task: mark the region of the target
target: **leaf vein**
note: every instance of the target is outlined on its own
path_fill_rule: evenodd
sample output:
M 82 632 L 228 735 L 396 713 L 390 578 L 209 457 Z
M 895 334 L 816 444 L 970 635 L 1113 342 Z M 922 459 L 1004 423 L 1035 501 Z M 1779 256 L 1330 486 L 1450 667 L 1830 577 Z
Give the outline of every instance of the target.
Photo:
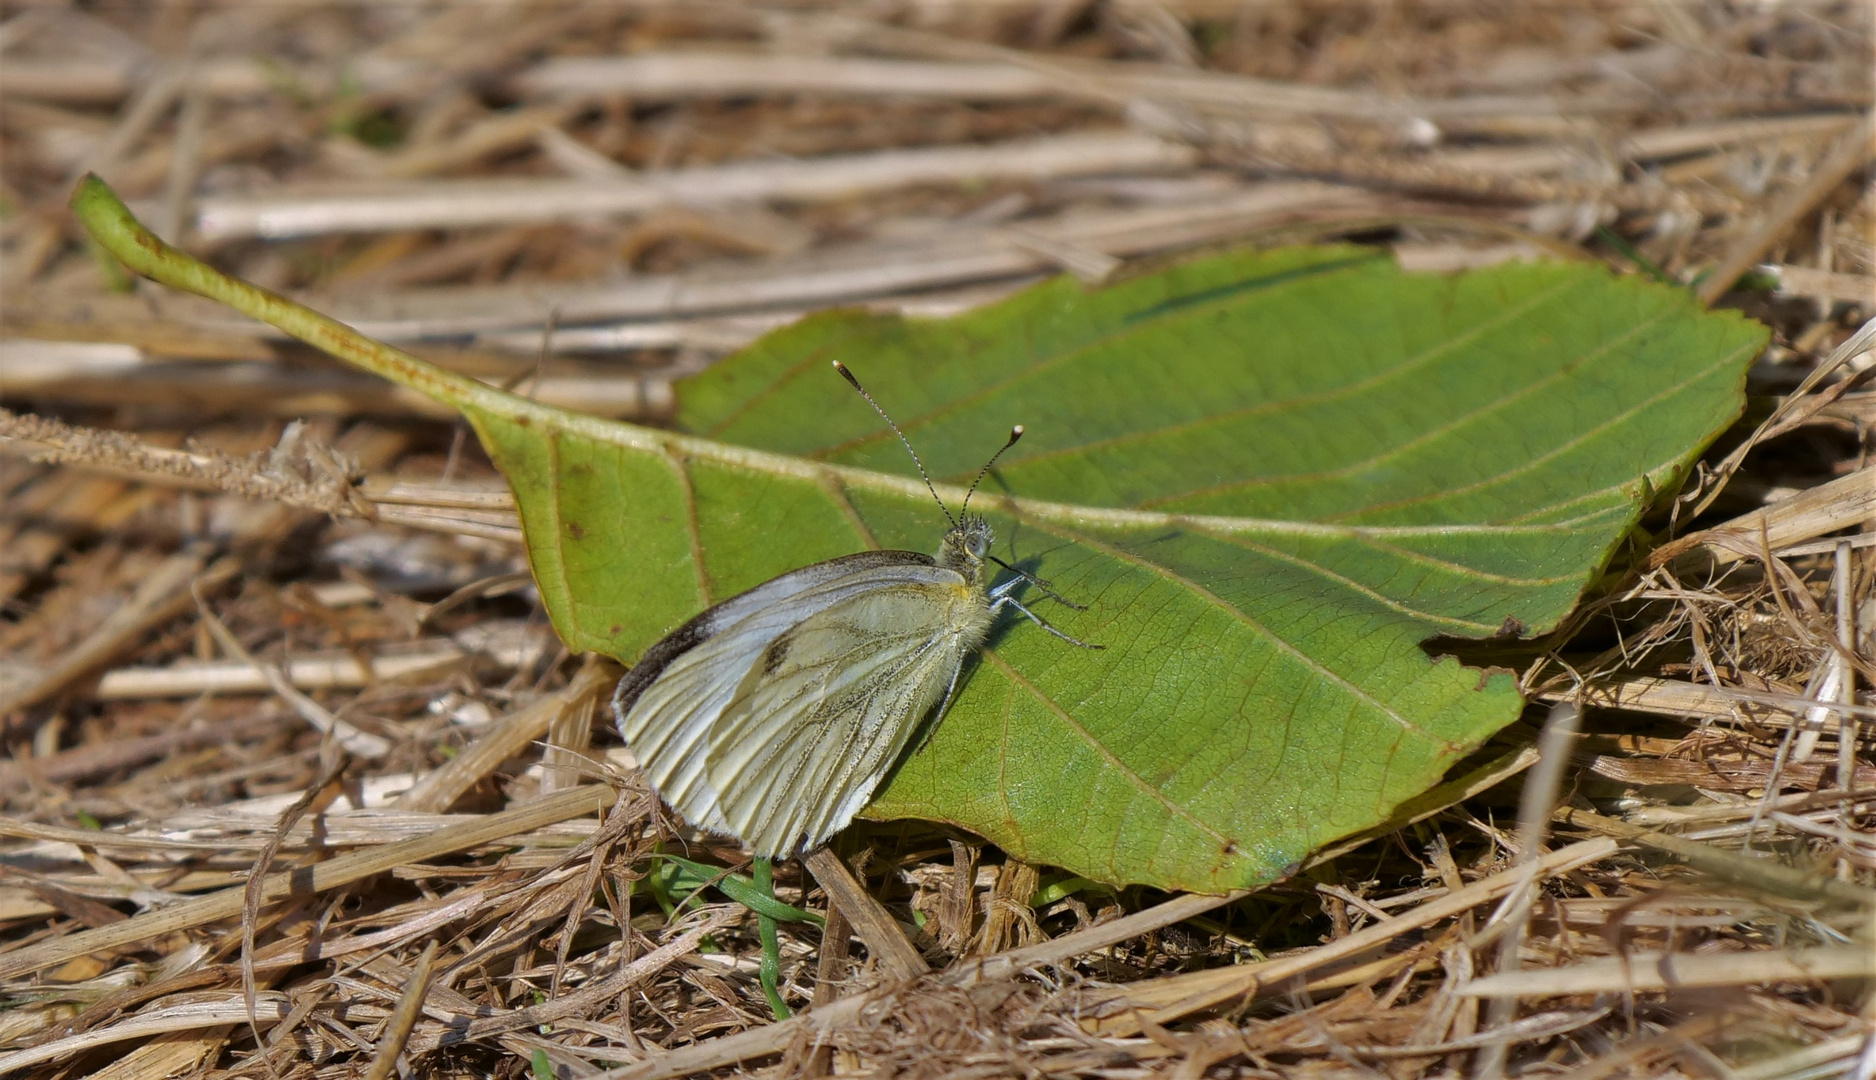
M 881 545 L 856 508 L 847 494 L 845 485 L 832 475 L 824 474 L 821 478 L 821 486 L 828 494 L 854 531 L 860 543 L 868 550 L 881 550 Z
M 1535 578 L 1518 577 L 1488 571 L 1412 549 L 1388 543 L 1372 536 L 1357 537 L 1357 542 L 1395 558 L 1441 569 L 1489 583 L 1532 588 L 1542 588 L 1579 580 L 1584 574 L 1575 573 L 1551 577 Z
M 1317 562 L 1257 543 L 1239 536 L 1229 536 L 1204 533 L 1214 539 L 1277 561 L 1281 561 L 1340 585 L 1390 609 L 1419 620 L 1447 625 L 1485 633 L 1494 633 L 1499 628 L 1493 624 L 1430 612 L 1396 600 L 1363 583 L 1331 570 Z
M 1197 830 L 1214 838 L 1222 844 L 1229 843 L 1229 839 L 1185 808 L 1176 803 L 1132 768 L 1057 702 L 1032 682 L 1022 676 L 1014 667 L 993 651 L 984 650 L 984 658 L 1033 699 L 1098 753 L 1106 763 L 1140 792 L 1158 803 L 1172 816 L 1184 820 Z
M 1597 437 L 1626 423 L 1641 413 L 1691 389 L 1714 374 L 1724 372 L 1741 350 L 1735 350 L 1692 377 L 1665 388 L 1542 454 L 1534 456 L 1512 468 L 1470 484 L 1387 503 L 1376 504 L 1341 515 L 1331 515 L 1327 520 L 1415 505 L 1432 505 L 1442 500 L 1484 489 L 1526 474 L 1560 457 Z M 1598 495 L 1618 491 L 1631 480 L 1583 494 L 1551 507 L 1567 506 Z
M 1270 412 L 1275 412 L 1342 399 L 1381 385 L 1399 376 L 1408 375 L 1503 324 L 1524 316 L 1534 309 L 1583 283 L 1579 277 L 1534 294 L 1531 298 L 1442 341 L 1436 346 L 1356 381 L 1324 391 L 1264 402 L 1147 430 L 1135 431 L 1016 457 L 1005 468 L 1013 473 L 1035 463 L 1198 430 Z
M 787 368 L 777 377 L 764 384 L 711 425 L 703 434 L 714 437 L 765 401 L 773 398 L 784 388 L 794 381 L 818 361 L 824 358 L 840 341 L 825 343 L 804 353 L 801 358 Z
M 901 418 L 900 429 L 908 434 L 982 402 L 1021 382 L 1056 370 L 1078 360 L 1093 350 L 1140 333 L 1143 322 L 1122 320 L 1112 330 L 1066 348 L 1051 357 L 1013 371 L 1002 378 L 984 380 L 972 391 L 927 412 Z M 1306 268 L 1316 273 L 1300 273 L 1271 286 L 1266 297 L 1292 285 L 1320 281 L 1324 273 L 1338 273 L 1353 267 L 1364 267 L 1380 260 L 1368 256 L 1336 263 L 1327 263 Z M 870 435 L 820 449 L 811 456 L 824 461 L 839 454 L 888 441 L 890 433 L 877 432 Z M 1166 307 L 1168 311 L 1186 314 L 1202 309 L 1203 305 L 1169 306 L 1163 300 L 1154 307 Z M 1024 333 L 1033 336 L 1033 327 L 1025 324 Z M 1035 350 L 1033 346 L 1026 350 L 1033 358 Z
M 1369 457 L 1335 468 L 1317 472 L 1251 477 L 1139 502 L 1140 507 L 1163 505 L 1185 499 L 1303 481 L 1344 479 L 1373 469 L 1452 436 L 1469 425 L 1496 414 L 1563 381 L 1575 377 L 1580 367 L 1607 354 L 1623 341 L 1668 318 L 1671 313 L 1665 312 L 1629 328 L 1623 333 L 1509 394 L 1500 395 L 1481 407 L 1459 415 Z M 1474 483 L 1472 487 L 1484 486 L 1520 472 L 1538 458 L 1530 460 L 1515 468 Z M 1448 493 L 1444 490 L 1381 506 L 1412 505 L 1419 501 L 1431 503 Z M 1341 517 L 1368 512 L 1378 507 L 1364 506 L 1345 512 Z
M 1348 678 L 1328 668 L 1241 608 L 1187 577 L 1167 567 L 1116 547 L 1068 530 L 1039 525 L 1066 540 L 1083 545 L 1117 560 L 1143 568 L 1169 582 L 1192 593 L 1260 635 L 1280 652 L 1375 710 L 1403 729 L 1454 750 L 1458 749 L 1457 745 L 1433 735 L 1378 699 Z
M 703 545 L 697 510 L 695 483 L 689 461 L 666 450 L 663 456 L 678 477 L 685 508 L 685 521 L 693 571 L 697 579 L 704 607 L 714 606 L 716 593 L 704 562 Z

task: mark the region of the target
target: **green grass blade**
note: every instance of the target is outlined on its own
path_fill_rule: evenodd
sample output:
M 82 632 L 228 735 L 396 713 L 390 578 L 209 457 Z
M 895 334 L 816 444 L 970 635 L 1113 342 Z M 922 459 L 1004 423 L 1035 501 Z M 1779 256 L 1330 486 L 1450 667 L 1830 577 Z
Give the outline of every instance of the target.
M 780 968 L 780 955 L 776 919 L 758 910 L 758 930 L 762 953 L 759 969 L 759 981 L 776 1021 L 788 1019 L 793 1014 L 779 990 Z M 753 862 L 753 888 L 773 902 L 772 863 L 768 858 L 758 857 Z

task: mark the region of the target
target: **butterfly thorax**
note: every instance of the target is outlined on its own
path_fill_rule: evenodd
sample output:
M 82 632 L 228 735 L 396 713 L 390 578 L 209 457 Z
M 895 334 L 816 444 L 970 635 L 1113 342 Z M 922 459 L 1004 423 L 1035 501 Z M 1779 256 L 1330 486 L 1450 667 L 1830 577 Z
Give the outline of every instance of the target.
M 958 572 L 974 591 L 984 588 L 984 562 L 993 538 L 991 526 L 985 519 L 967 515 L 946 532 L 934 560 L 938 566 Z

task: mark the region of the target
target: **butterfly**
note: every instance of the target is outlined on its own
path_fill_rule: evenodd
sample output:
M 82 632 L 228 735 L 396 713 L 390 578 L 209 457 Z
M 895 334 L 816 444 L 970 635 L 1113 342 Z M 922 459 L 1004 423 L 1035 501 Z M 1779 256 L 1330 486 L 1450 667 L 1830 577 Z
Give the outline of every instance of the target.
M 619 682 L 612 702 L 621 732 L 652 787 L 683 819 L 706 831 L 735 838 L 760 858 L 789 858 L 819 846 L 850 823 L 906 749 L 927 714 L 940 719 L 953 696 L 965 660 L 983 643 L 1002 608 L 1012 607 L 1049 632 L 1080 647 L 1097 648 L 1060 632 L 1025 607 L 1010 591 L 1027 580 L 1060 601 L 1046 585 L 989 554 L 994 531 L 984 518 L 968 514 L 969 498 L 1000 456 L 1023 436 L 1020 424 L 979 473 L 955 518 L 945 507 L 909 440 L 844 364 L 833 365 L 899 436 L 950 524 L 935 555 L 906 551 L 864 551 L 787 572 L 708 609 L 653 645 Z M 1011 580 L 991 586 L 987 561 L 1013 571 Z

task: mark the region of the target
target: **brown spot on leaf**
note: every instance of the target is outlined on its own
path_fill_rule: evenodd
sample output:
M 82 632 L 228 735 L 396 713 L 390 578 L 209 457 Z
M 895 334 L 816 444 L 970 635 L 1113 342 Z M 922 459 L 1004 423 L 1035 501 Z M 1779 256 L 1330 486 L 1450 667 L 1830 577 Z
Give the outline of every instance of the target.
M 573 540 L 583 540 L 586 534 L 586 530 L 579 523 L 569 520 L 566 524 L 566 530 Z
M 1527 633 L 1527 627 L 1518 618 L 1507 616 L 1496 632 L 1496 636 L 1502 638 L 1521 638 Z
M 615 623 L 610 626 L 609 631 L 609 635 L 615 637 L 621 634 L 623 630 L 622 625 Z

